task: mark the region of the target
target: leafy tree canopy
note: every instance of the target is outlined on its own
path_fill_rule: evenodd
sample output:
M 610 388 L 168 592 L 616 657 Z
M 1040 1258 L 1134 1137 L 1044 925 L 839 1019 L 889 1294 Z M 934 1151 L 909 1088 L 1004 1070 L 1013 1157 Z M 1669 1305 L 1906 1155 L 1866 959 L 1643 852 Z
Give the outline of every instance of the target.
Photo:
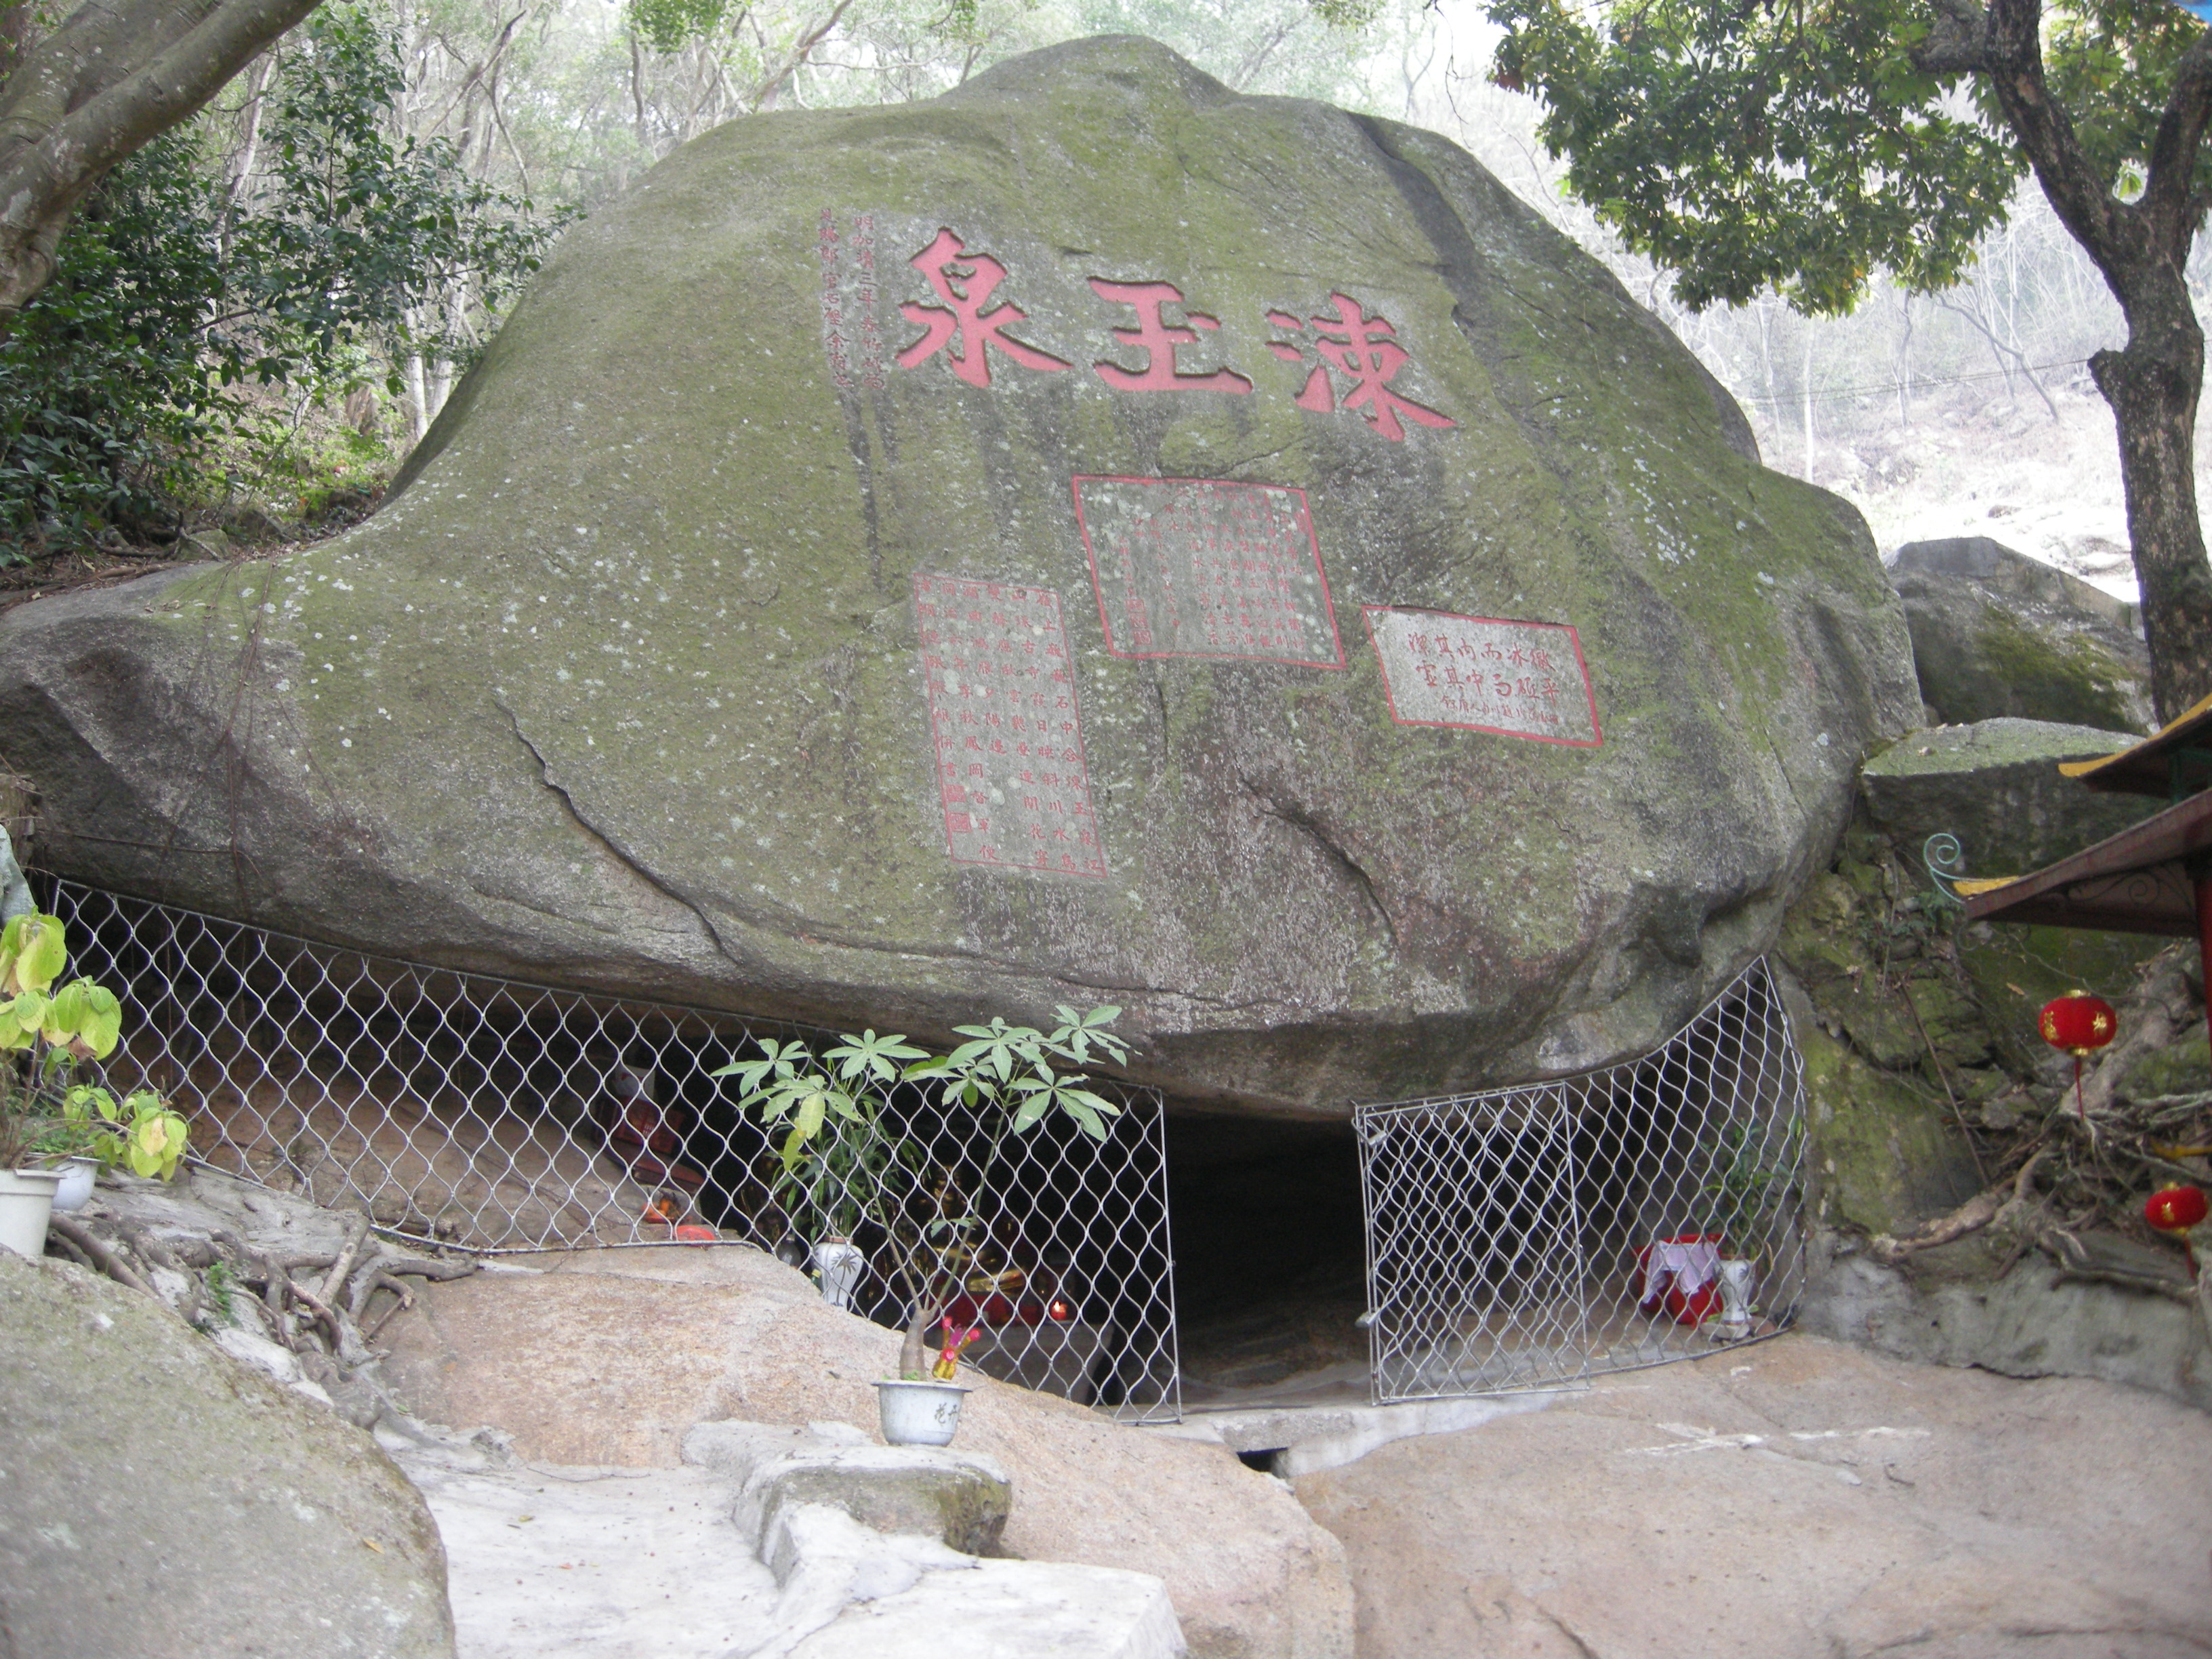
M 1677 272 L 1676 292 L 1686 305 L 1744 304 L 1771 286 L 1809 315 L 1847 313 L 1878 268 L 1923 293 L 1954 284 L 1972 263 L 1977 241 L 2002 222 L 2028 164 L 1984 79 L 1924 67 L 1946 9 L 1921 0 L 1628 0 L 1592 9 L 1555 0 L 1492 0 L 1488 15 L 1507 28 L 1492 74 L 1503 86 L 1536 92 L 1547 107 L 1539 131 L 1553 155 L 1568 157 L 1568 184 L 1632 248 Z M 2084 154 L 2107 190 L 2126 196 L 2138 191 L 2179 62 L 2204 28 L 2166 0 L 2099 0 L 2047 19 L 2044 47 L 2049 88 L 2069 111 Z
M 2193 446 L 2204 343 L 2183 272 L 2212 195 L 2202 138 L 2212 113 L 2212 35 L 2189 13 L 2159 0 L 1487 0 L 1487 15 L 1506 30 L 1492 72 L 1502 85 L 1533 92 L 1547 107 L 1540 134 L 1552 154 L 1568 157 L 1568 185 L 1634 250 L 1673 270 L 1684 303 L 1747 302 L 1771 285 L 1808 314 L 1848 312 L 1881 267 L 1921 292 L 1956 283 L 2032 168 L 2059 219 L 2099 267 L 2127 319 L 2126 347 L 2093 355 L 2090 372 L 2114 413 L 2158 709 L 2168 720 L 2212 692 L 2212 582 L 2195 495 Z

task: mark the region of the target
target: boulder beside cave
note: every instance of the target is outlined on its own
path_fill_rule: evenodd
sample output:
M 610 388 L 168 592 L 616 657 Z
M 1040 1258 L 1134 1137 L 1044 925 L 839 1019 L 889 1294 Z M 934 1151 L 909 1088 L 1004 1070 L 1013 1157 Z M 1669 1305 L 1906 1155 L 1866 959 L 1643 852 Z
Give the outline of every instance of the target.
M 1929 837 L 1948 832 L 1960 842 L 1964 873 L 1974 876 L 2022 875 L 2110 836 L 2158 810 L 2157 803 L 2132 796 L 2091 791 L 2058 772 L 2059 763 L 2106 756 L 2140 740 L 2131 733 L 2011 718 L 1912 732 L 1869 761 L 1861 776 L 1867 814 L 1909 860 L 1920 855 Z
M 1892 556 L 1889 568 L 1910 628 L 1919 691 L 1932 721 L 1965 725 L 2004 717 L 2142 733 L 2154 724 L 2148 649 L 2140 635 L 2134 606 L 1986 537 L 1908 543 Z
M 989 1012 L 1048 1020 L 1055 1004 L 1120 1004 L 1144 1075 L 1190 1100 L 1292 1114 L 1602 1063 L 1664 1039 L 1760 950 L 1845 819 L 1856 762 L 1917 708 L 1901 615 L 1856 513 L 1742 453 L 1740 412 L 1616 282 L 1442 137 L 1302 100 L 1239 96 L 1151 41 L 1109 37 L 1014 59 L 927 104 L 750 117 L 696 140 L 570 234 L 368 522 L 274 563 L 206 566 L 22 605 L 0 623 L 0 721 L 42 791 L 47 860 L 88 881 L 411 959 L 811 1022 L 936 1035 Z
M 367 1434 L 230 1358 L 153 1300 L 61 1261 L 32 1261 L 0 1249 L 0 1644 L 11 1659 L 87 1659 L 88 1656 L 161 1656 L 162 1659 L 453 1659 L 443 1545 L 422 1498 Z

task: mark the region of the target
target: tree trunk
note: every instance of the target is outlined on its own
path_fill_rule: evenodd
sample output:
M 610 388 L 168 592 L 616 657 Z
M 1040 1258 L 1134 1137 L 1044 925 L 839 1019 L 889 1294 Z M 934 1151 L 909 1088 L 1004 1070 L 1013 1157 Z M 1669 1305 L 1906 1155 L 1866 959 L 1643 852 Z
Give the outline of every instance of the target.
M 2159 263 L 2132 275 L 2120 295 L 2130 336 L 2123 350 L 2098 352 L 2089 362 L 2093 377 L 2115 416 L 2129 528 L 2154 672 L 2154 706 L 2160 722 L 2171 720 L 2212 693 L 2212 577 L 2197 501 L 2194 475 L 2195 426 L 2203 375 L 2203 337 L 2179 268 Z
M 88 0 L 69 13 L 53 32 L 21 54 L 0 95 L 0 335 L 52 276 L 60 239 L 81 203 L 107 171 L 155 136 L 192 116 L 263 49 L 312 10 L 317 0 Z

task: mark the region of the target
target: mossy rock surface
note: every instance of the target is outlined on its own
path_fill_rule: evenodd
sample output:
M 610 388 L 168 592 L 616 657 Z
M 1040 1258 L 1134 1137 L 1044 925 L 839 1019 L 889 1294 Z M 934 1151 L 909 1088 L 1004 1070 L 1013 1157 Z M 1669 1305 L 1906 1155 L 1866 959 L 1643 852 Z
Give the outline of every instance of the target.
M 1952 724 L 1970 724 L 2006 717 L 2136 732 L 2147 731 L 2153 720 L 2147 646 L 2120 618 L 2127 607 L 2075 580 L 1986 538 L 1912 544 L 1899 550 L 1893 575 L 1908 618 L 1921 696 L 1936 720 Z
M 0 1633 L 9 1656 L 161 1656 L 162 1659 L 231 1659 L 283 1654 L 295 1659 L 453 1659 L 444 1546 L 424 1498 L 368 1433 L 234 1360 L 153 1299 L 71 1264 L 0 1251 Z
M 2092 791 L 2059 773 L 2059 763 L 2112 754 L 2141 739 L 2124 732 L 2007 717 L 1911 732 L 1867 763 L 1862 787 L 1869 819 L 1891 836 L 1903 857 L 1920 858 L 1930 836 L 1947 833 L 1959 841 L 1963 872 L 1981 877 L 2027 873 L 2124 830 L 2160 809 L 2160 804 L 2141 797 Z
M 1620 287 L 1444 139 L 1305 101 L 1238 97 L 1152 42 L 1109 37 L 1015 59 L 930 104 L 759 116 L 702 137 L 569 235 L 420 449 L 395 500 L 347 535 L 276 564 L 210 568 L 20 608 L 0 628 L 0 695 L 15 761 L 39 777 L 52 861 L 86 878 L 405 957 L 817 1022 L 933 1034 L 993 1010 L 1034 1019 L 1060 1003 L 1123 1005 L 1144 1072 L 1190 1097 L 1292 1113 L 1588 1066 L 1662 1040 L 1759 950 L 1845 820 L 1856 763 L 1917 710 L 1903 617 L 1856 513 L 1748 457 L 1740 414 Z M 1036 589 L 1054 600 L 1080 738 L 1083 815 L 1026 805 L 1008 772 L 943 774 L 930 700 L 958 695 L 928 657 L 916 573 Z M 1117 591 L 1112 514 L 1131 538 L 1173 485 L 1115 484 L 1077 514 L 1082 479 L 1218 480 L 1308 518 L 1267 554 L 1303 633 L 1259 654 L 1148 655 Z M 949 353 L 892 361 L 953 308 L 913 261 L 945 230 L 971 258 L 932 267 L 969 305 L 997 261 L 1011 337 L 1068 365 L 1040 369 L 988 347 L 988 386 L 963 379 Z M 1092 364 L 1141 369 L 1138 307 L 1101 296 L 1096 283 L 1174 283 L 1192 322 L 1174 371 L 1242 375 L 1251 391 L 1118 391 Z M 1554 687 L 1471 693 L 1453 725 L 1408 723 L 1456 693 L 1422 684 L 1414 635 L 1549 652 Z M 1341 365 L 1314 379 L 1337 294 L 1394 329 L 1360 361 L 1447 427 L 1405 412 L 1394 438 Z M 1534 696 L 1555 724 L 1518 736 L 1499 710 Z M 1168 518 L 1166 562 L 1218 556 Z M 1012 830 L 994 862 L 953 819 Z M 1436 613 L 1577 629 L 1565 635 L 1432 620 Z M 878 286 L 861 283 L 862 215 Z

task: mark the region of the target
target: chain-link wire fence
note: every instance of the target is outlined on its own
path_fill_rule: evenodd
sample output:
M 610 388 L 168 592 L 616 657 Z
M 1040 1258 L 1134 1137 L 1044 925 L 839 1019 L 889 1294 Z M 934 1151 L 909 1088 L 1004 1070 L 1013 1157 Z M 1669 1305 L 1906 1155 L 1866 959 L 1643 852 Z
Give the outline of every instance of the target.
M 988 1373 L 1141 1421 L 1173 1420 L 1181 1413 L 1161 1100 L 1157 1092 L 1094 1080 L 1121 1109 L 1098 1140 L 1058 1112 L 1017 1134 L 997 1119 L 903 1086 L 868 1130 L 833 1120 L 818 1157 L 793 1178 L 771 1136 L 717 1068 L 759 1055 L 759 1040 L 835 1041 L 785 1024 L 691 1008 L 614 999 L 363 954 L 37 875 L 37 896 L 68 925 L 75 974 L 88 974 L 123 998 L 125 1041 L 103 1067 L 112 1087 L 154 1086 L 191 1121 L 195 1155 L 219 1169 L 337 1207 L 361 1209 L 392 1234 L 484 1253 L 731 1240 L 754 1244 L 815 1272 L 829 1300 L 888 1325 L 902 1326 L 920 1295 L 982 1334 L 964 1356 Z
M 1592 1376 L 1711 1352 L 1716 1342 L 1755 1340 L 1789 1325 L 1802 1296 L 1806 1269 L 1803 1219 L 1804 1094 L 1802 1063 L 1771 974 L 1762 962 L 1747 969 L 1674 1038 L 1643 1059 L 1547 1083 L 1358 1108 L 1355 1115 L 1368 1226 L 1369 1328 L 1374 1397 L 1378 1402 L 1571 1385 Z

